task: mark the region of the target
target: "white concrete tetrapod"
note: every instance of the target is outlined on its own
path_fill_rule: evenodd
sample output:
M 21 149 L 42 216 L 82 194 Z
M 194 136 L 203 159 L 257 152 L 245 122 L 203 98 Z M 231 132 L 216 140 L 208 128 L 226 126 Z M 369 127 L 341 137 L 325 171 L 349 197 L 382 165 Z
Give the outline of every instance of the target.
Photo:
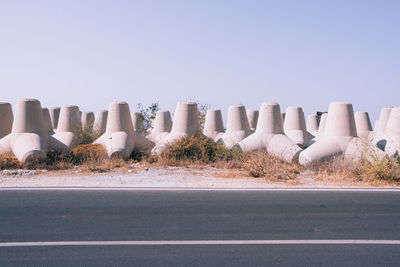
M 307 118 L 307 131 L 313 135 L 313 136 L 317 136 L 319 124 L 319 117 L 315 114 L 309 114 Z
M 96 113 L 94 124 L 93 127 L 93 131 L 98 134 L 102 135 L 105 131 L 107 123 L 108 113 L 108 111 L 106 110 L 101 110 Z
M 355 122 L 358 136 L 368 141 L 372 141 L 371 136 L 373 132 L 371 123 L 368 112 L 360 111 L 356 112 L 355 111 L 354 117 L 355 115 Z
M 95 122 L 95 117 L 93 112 L 82 112 L 81 115 L 81 119 L 82 129 L 86 130 L 91 131 L 93 130 L 94 120 Z
M 395 155 L 399 156 L 400 152 L 400 107 L 395 107 L 391 110 L 390 115 L 386 125 L 385 134 L 381 137 L 383 138 L 381 139 L 386 141 L 385 148 L 385 153 L 390 156 L 395 156 Z
M 219 137 L 215 139 L 216 142 L 225 144 L 226 147 L 230 149 L 239 142 L 251 134 L 249 123 L 247 117 L 245 106 L 240 104 L 229 105 L 228 114 L 227 125 L 225 133 Z
M 276 156 L 288 162 L 297 162 L 299 154 L 302 150 L 297 144 L 284 134 L 283 123 L 279 104 L 275 102 L 266 102 L 261 105 L 260 110 L 259 117 L 255 133 L 252 134 L 237 144 L 234 148 L 246 152 L 260 150 L 264 150 L 271 154 Z
M 284 123 L 284 129 L 285 135 L 289 137 L 293 141 L 297 144 L 301 146 L 310 141 L 314 136 L 307 131 L 306 128 L 304 113 L 301 107 L 292 106 L 287 108 L 285 113 L 286 115 Z
M 172 144 L 177 140 L 187 135 L 200 133 L 199 115 L 196 103 L 192 102 L 178 102 L 177 106 L 175 110 L 173 122 L 171 132 L 166 136 L 153 148 L 152 153 L 161 154 L 168 146 Z
M 47 108 L 42 108 L 43 117 L 44 121 L 44 125 L 47 132 L 51 134 L 55 133 L 53 131 L 53 129 L 52 124 L 49 111 Z
M 134 129 L 136 132 L 142 134 L 144 131 L 144 127 L 143 116 L 139 113 L 133 113 L 132 116 L 132 121 Z
M 317 134 L 315 137 L 305 144 L 304 143 L 304 148 L 307 148 L 313 144 L 324 135 L 326 123 L 326 121 L 328 113 L 323 113 L 320 118 L 320 121 Z
M 328 115 L 327 116 L 325 129 L 323 135 L 318 137 L 317 141 L 312 145 L 300 153 L 299 161 L 303 166 L 318 161 L 322 161 L 331 159 L 336 156 L 344 155 L 345 158 L 349 158 L 354 160 L 358 160 L 362 157 L 366 157 L 366 159 L 375 158 L 383 158 L 384 154 L 380 150 L 375 148 L 374 146 L 358 137 L 355 122 L 352 104 L 341 102 L 334 102 L 329 105 Z
M 246 113 L 247 113 L 247 117 L 249 122 L 250 129 L 253 133 L 254 132 L 256 128 L 259 115 L 259 111 L 257 110 L 247 110 Z
M 377 120 L 375 120 L 374 124 L 373 131 L 376 132 L 379 126 L 379 119 Z
M 45 126 L 42 109 L 39 101 L 34 99 L 24 99 L 17 102 L 17 116 L 12 128 L 12 132 L 0 140 L 0 153 L 13 153 L 17 158 L 17 159 L 23 163 L 29 163 L 40 160 L 43 160 L 46 156 L 48 149 L 52 149 L 57 151 L 61 151 L 67 148 L 51 136 Z
M 57 128 L 59 117 L 60 112 L 61 108 L 59 107 L 52 107 L 54 108 L 49 108 L 49 112 L 52 125 L 53 130 L 55 131 Z
M 109 106 L 107 124 L 105 133 L 94 142 L 96 144 L 101 144 L 107 151 L 109 158 L 120 157 L 127 160 L 130 156 L 135 146 L 136 136 L 133 126 L 132 121 L 129 105 L 125 102 L 112 102 Z
M 380 113 L 379 122 L 377 129 L 374 134 L 373 141 L 371 142 L 384 152 L 387 140 L 385 138 L 386 127 L 393 107 L 385 107 L 383 108 L 382 108 Z
M 315 137 L 319 137 L 318 138 L 323 136 L 325 131 L 326 124 L 328 115 L 328 113 L 323 113 L 322 115 L 321 113 L 320 123 L 318 129 L 318 135 Z
M 81 117 L 78 106 L 65 106 L 61 107 L 59 119 L 56 131 L 55 132 L 54 137 L 69 148 L 72 148 L 77 145 L 76 142 L 76 138 L 82 130 Z
M 206 136 L 214 140 L 217 136 L 221 135 L 224 133 L 224 129 L 222 117 L 221 110 L 217 110 L 213 109 L 215 110 L 207 110 L 204 126 L 203 133 Z
M 10 133 L 11 133 L 13 122 L 13 116 L 12 107 L 10 103 L 8 103 L 0 102 L 0 139 L 9 134 Z
M 156 144 L 160 143 L 162 139 L 163 139 L 171 132 L 172 126 L 172 122 L 170 112 L 167 110 L 161 110 L 157 111 L 156 115 L 152 123 L 152 128 L 150 133 L 148 136 L 149 140 L 153 141 Z

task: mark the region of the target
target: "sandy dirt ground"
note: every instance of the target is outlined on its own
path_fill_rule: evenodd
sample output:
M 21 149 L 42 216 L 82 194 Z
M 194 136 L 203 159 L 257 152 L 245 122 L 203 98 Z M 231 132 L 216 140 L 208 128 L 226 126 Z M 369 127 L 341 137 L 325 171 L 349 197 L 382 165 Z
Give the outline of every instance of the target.
M 136 166 L 135 168 L 115 170 L 103 173 L 95 173 L 88 171 L 84 171 L 79 169 L 64 171 L 49 171 L 43 170 L 39 171 L 17 170 L 0 172 L 0 188 L 15 187 L 103 187 L 113 187 L 122 188 L 126 187 L 145 188 L 285 188 L 289 187 L 308 188 L 365 188 L 369 187 L 392 188 L 399 188 L 398 186 L 387 184 L 381 184 L 377 185 L 351 181 L 341 181 L 325 179 L 316 180 L 304 174 L 293 180 L 270 180 L 263 178 L 256 178 L 248 177 L 244 172 L 237 170 L 227 170 L 208 167 L 160 167 Z

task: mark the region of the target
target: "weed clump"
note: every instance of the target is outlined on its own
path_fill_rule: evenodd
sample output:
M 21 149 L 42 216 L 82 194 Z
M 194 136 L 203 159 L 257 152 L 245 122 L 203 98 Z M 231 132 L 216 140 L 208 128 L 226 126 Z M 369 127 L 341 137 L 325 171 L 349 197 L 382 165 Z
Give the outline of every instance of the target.
M 73 158 L 73 160 L 75 164 L 79 164 L 91 162 L 96 163 L 100 162 L 107 158 L 107 153 L 103 146 L 99 144 L 82 144 L 73 148 L 71 151 Z
M 400 168 L 399 159 L 395 158 L 384 157 L 383 159 L 374 161 L 362 160 L 354 164 L 353 173 L 354 176 L 365 181 L 372 181 L 379 180 L 391 182 L 400 182 Z
M 74 143 L 78 145 L 83 144 L 91 144 L 101 136 L 103 132 L 101 130 L 97 131 L 93 130 L 93 125 L 87 125 L 87 126 L 80 129 L 77 133 L 74 138 Z
M 219 161 L 227 161 L 232 160 L 235 156 L 237 152 L 227 149 L 224 145 L 215 143 L 213 140 L 201 134 L 196 134 L 194 135 L 188 135 L 178 140 L 167 148 L 161 155 L 160 158 L 163 163 L 167 165 L 177 165 L 189 163 L 198 163 L 205 164 L 214 162 Z
M 20 169 L 24 167 L 14 155 L 7 153 L 3 153 L 5 154 L 0 154 L 0 170 L 9 169 Z

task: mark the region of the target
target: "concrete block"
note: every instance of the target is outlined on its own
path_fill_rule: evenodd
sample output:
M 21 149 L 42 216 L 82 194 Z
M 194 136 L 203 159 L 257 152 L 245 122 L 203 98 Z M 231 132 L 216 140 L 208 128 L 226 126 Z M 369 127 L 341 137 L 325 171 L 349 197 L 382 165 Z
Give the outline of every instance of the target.
M 61 107 L 59 119 L 58 123 L 57 128 L 53 137 L 69 148 L 71 149 L 77 145 L 75 141 L 76 136 L 82 131 L 81 115 L 78 107 L 71 105 L 69 106 L 65 106 Z
M 154 121 L 152 123 L 152 128 L 149 135 L 148 134 L 148 139 L 152 141 L 156 144 L 160 143 L 162 139 L 164 139 L 171 132 L 172 126 L 171 113 L 167 110 L 159 110 L 161 111 L 157 111 Z
M 0 102 L 0 139 L 7 135 L 11 133 L 13 122 L 13 113 L 11 104 L 9 103 Z
M 246 113 L 247 113 L 247 117 L 249 122 L 250 130 L 253 132 L 251 133 L 255 132 L 259 115 L 259 111 L 257 110 L 247 110 Z
M 61 108 L 59 107 L 53 107 L 49 109 L 49 112 L 52 125 L 52 126 L 54 132 L 57 128 L 59 117 L 60 112 Z
M 323 135 L 318 137 L 317 141 L 302 152 L 300 154 L 299 160 L 300 164 L 305 165 L 318 161 L 329 160 L 338 155 L 342 155 L 353 160 L 358 159 L 366 152 L 370 153 L 371 152 L 379 158 L 383 158 L 384 154 L 373 146 L 359 138 L 357 133 L 352 104 L 341 102 L 334 102 L 329 105 L 328 116 L 327 114 L 325 129 Z
M 187 135 L 196 134 L 200 132 L 199 115 L 197 105 L 197 103 L 191 102 L 178 102 L 177 106 L 175 110 L 173 122 L 171 132 L 167 135 L 153 148 L 152 153 L 161 154 L 168 146 L 168 145 L 172 144 L 177 140 Z
M 244 105 L 237 104 L 233 105 L 230 105 L 228 111 L 227 127 L 225 132 L 220 137 L 216 138 L 216 142 L 225 144 L 226 147 L 230 149 L 239 142 L 251 134 L 251 132 L 246 112 Z
M 218 135 L 222 135 L 225 132 L 224 129 L 222 117 L 221 110 L 217 110 L 213 109 L 215 110 L 207 110 L 204 126 L 203 134 L 208 137 L 214 140 Z
M 301 107 L 291 106 L 286 109 L 286 118 L 284 122 L 284 129 L 285 135 L 289 137 L 292 141 L 301 146 L 310 141 L 310 140 L 315 137 L 306 130 L 304 113 Z
M 0 153 L 13 153 L 17 158 L 17 159 L 23 163 L 30 163 L 36 161 L 44 160 L 49 149 L 60 151 L 68 148 L 61 144 L 49 134 L 48 130 L 46 127 L 41 106 L 39 101 L 34 99 L 24 99 L 17 102 L 16 108 L 17 110 L 17 116 L 12 128 L 12 132 L 0 140 Z
M 113 102 L 109 104 L 107 124 L 105 133 L 94 142 L 96 144 L 101 144 L 107 151 L 109 158 L 119 157 L 125 159 L 129 158 L 135 146 L 136 136 L 133 126 L 132 121 L 129 105 L 125 102 Z
M 271 154 L 276 156 L 288 162 L 297 162 L 299 155 L 302 150 L 299 146 L 288 137 L 284 133 L 282 117 L 279 104 L 274 102 L 268 102 L 261 104 L 259 117 L 255 133 L 252 134 L 233 147 L 233 149 L 237 149 L 246 152 L 260 150 L 264 150 Z
M 108 115 L 108 111 L 106 110 L 101 110 L 96 113 L 94 124 L 93 127 L 93 131 L 96 133 L 100 134 L 100 135 L 104 133 L 106 128 Z

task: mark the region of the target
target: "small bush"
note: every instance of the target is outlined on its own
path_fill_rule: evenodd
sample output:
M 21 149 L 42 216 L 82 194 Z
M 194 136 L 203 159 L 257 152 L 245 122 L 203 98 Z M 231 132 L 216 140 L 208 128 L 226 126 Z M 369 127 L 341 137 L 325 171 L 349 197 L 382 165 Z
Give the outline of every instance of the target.
M 368 181 L 380 180 L 392 182 L 400 182 L 400 166 L 399 162 L 397 158 L 390 158 L 386 157 L 381 160 L 370 161 L 364 160 L 354 163 L 353 174 L 363 180 Z
M 205 164 L 206 163 L 215 162 L 219 160 L 227 161 L 232 160 L 235 156 L 235 152 L 226 148 L 223 144 L 217 144 L 211 139 L 201 134 L 195 134 L 186 136 L 178 140 L 167 148 L 161 155 L 161 159 L 165 164 L 170 165 L 178 165 L 188 163 L 194 163 L 196 162 Z
M 0 154 L 0 168 L 1 170 L 8 169 L 19 169 L 23 168 L 23 166 L 15 156 L 11 154 L 7 153 L 3 154 Z
M 73 156 L 71 152 L 64 152 L 48 151 L 46 159 L 44 163 L 37 163 L 37 165 L 35 166 L 31 166 L 36 169 L 43 168 L 41 169 L 56 170 L 63 170 L 72 168 L 74 164 L 74 160 Z
M 78 145 L 83 144 L 91 144 L 102 135 L 102 132 L 100 131 L 94 131 L 92 125 L 88 125 L 88 126 L 81 129 L 78 132 L 75 136 L 74 139 L 74 143 Z
M 90 162 L 95 162 L 93 163 L 100 162 L 107 158 L 107 152 L 102 145 L 98 144 L 81 144 L 72 149 L 71 152 L 74 160 L 73 160 L 75 164 L 80 164 Z

